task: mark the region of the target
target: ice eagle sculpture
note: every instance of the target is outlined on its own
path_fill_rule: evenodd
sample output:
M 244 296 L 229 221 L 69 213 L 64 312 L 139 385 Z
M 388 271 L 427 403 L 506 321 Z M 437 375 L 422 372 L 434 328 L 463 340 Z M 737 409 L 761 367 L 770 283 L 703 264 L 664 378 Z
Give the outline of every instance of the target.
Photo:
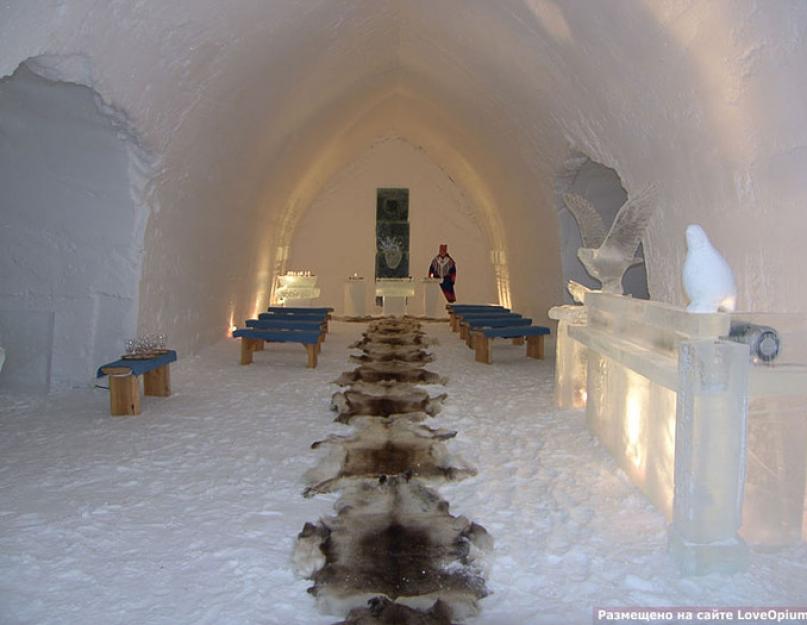
M 686 311 L 695 313 L 734 312 L 736 303 L 736 284 L 733 272 L 725 259 L 714 247 L 700 225 L 692 224 L 686 228 L 687 254 L 683 267 L 683 284 L 686 294 L 690 301 Z
M 619 294 L 623 294 L 622 277 L 629 267 L 643 263 L 644 259 L 635 255 L 642 237 L 657 205 L 652 201 L 655 189 L 651 186 L 627 200 L 620 208 L 611 226 L 607 231 L 600 215 L 591 203 L 580 195 L 569 193 L 563 194 L 563 200 L 579 226 L 583 245 L 577 252 L 578 257 L 590 275 L 601 282 L 601 291 Z

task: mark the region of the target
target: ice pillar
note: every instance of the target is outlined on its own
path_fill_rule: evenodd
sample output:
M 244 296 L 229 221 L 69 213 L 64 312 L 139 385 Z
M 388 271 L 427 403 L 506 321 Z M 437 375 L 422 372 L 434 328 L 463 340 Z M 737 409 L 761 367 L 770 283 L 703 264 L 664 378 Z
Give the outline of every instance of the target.
M 556 337 L 555 394 L 555 403 L 560 409 L 582 408 L 586 406 L 587 390 L 587 348 L 581 343 L 571 338 L 568 331 L 570 325 L 582 326 L 587 324 L 587 312 L 585 306 L 573 305 L 551 307 L 548 316 L 558 322 Z
M 744 568 L 747 558 L 747 547 L 739 536 L 746 457 L 747 394 L 749 355 L 748 346 L 719 340 L 696 340 L 680 342 L 678 364 L 679 386 L 676 407 L 676 423 L 673 522 L 670 531 L 670 549 L 682 572 L 688 575 L 699 575 L 716 571 L 731 572 Z

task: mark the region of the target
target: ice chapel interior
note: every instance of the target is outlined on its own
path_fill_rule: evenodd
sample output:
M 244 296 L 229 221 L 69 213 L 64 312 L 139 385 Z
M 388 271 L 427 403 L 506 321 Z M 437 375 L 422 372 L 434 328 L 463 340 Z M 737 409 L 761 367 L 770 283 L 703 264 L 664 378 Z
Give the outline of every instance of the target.
M 50 450 L 97 439 L 118 447 L 144 427 L 143 454 L 160 427 L 192 430 L 214 411 L 253 411 L 255 396 L 292 412 L 316 395 L 320 428 L 301 446 L 334 433 L 329 402 L 344 424 L 382 404 L 379 388 L 354 381 L 386 370 L 375 344 L 397 348 L 410 397 L 383 386 L 409 412 L 445 414 L 467 459 L 475 460 L 473 481 L 500 477 L 475 447 L 488 433 L 470 421 L 475 397 L 505 421 L 509 404 L 528 423 L 532 408 L 508 397 L 529 396 L 537 419 L 563 420 L 611 463 L 602 472 L 621 478 L 664 537 L 624 567 L 618 592 L 594 572 L 574 581 L 582 557 L 608 568 L 606 556 L 566 552 L 540 574 L 583 600 L 529 588 L 517 602 L 511 595 L 520 568 L 505 540 L 509 521 L 492 523 L 485 507 L 462 538 L 494 563 L 484 572 L 463 560 L 488 590 L 454 589 L 455 604 L 431 590 L 421 603 L 370 587 L 352 604 L 316 573 L 277 578 L 272 596 L 252 603 L 270 610 L 260 622 L 250 612 L 224 617 L 239 591 L 223 595 L 218 616 L 200 616 L 201 595 L 161 622 L 147 608 L 169 604 L 154 596 L 140 604 L 113 584 L 105 597 L 120 608 L 105 622 L 415 623 L 390 610 L 422 610 L 434 624 L 591 622 L 591 609 L 613 596 L 615 605 L 743 604 L 740 595 L 722 595 L 725 580 L 747 575 L 747 596 L 760 604 L 807 605 L 805 484 L 807 477 L 807 294 L 802 288 L 807 248 L 807 3 L 797 0 L 142 0 L 14 0 L 0 4 L 0 423 L 26 456 L 0 473 L 11 492 L 0 572 L 36 586 L 58 579 L 54 596 L 31 590 L 44 612 L 13 598 L 0 612 L 0 622 L 52 622 L 73 595 L 64 575 L 75 569 L 97 582 L 107 565 L 26 567 L 26 554 L 43 535 L 20 529 L 50 504 L 36 485 L 56 471 L 85 471 L 112 461 L 101 455 L 66 457 Z M 295 495 L 303 521 L 333 514 L 333 504 Z M 285 550 L 271 562 L 286 568 L 301 524 L 289 508 Z M 655 593 L 636 581 L 635 562 L 659 566 Z M 706 575 L 715 593 L 698 595 L 677 583 Z M 446 375 L 445 396 L 423 382 L 427 369 Z M 60 518 L 93 511 L 63 497 Z M 84 623 L 100 617 L 87 598 L 74 612 Z M 455 276 L 437 262 L 441 244 L 456 263 Z M 775 592 L 765 585 L 773 571 L 792 582 Z M 81 499 L 82 483 L 65 481 L 63 491 Z M 300 481 L 310 450 L 291 462 Z M 191 389 L 219 394 L 205 408 Z M 352 388 L 330 384 L 353 368 Z M 428 436 L 407 420 L 406 436 Z M 497 547 L 478 537 L 484 525 Z M 205 454 L 239 455 L 213 446 Z M 558 611 L 536 617 L 547 602 Z M 304 592 L 314 578 L 316 601 Z M 700 232 L 708 251 L 697 257 Z M 405 361 L 432 349 L 424 362 Z M 126 394 L 113 396 L 113 377 Z M 520 506 L 515 495 L 500 508 Z M 144 558 L 138 576 L 156 560 Z

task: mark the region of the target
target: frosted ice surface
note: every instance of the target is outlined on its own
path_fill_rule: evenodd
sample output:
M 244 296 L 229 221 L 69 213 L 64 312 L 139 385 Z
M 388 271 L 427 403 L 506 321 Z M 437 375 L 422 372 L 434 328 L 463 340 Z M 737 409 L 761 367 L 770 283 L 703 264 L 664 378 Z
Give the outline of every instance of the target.
M 690 302 L 687 308 L 688 312 L 703 313 L 712 313 L 720 311 L 733 312 L 736 304 L 736 284 L 733 272 L 727 262 L 711 243 L 701 225 L 694 224 L 687 227 L 686 236 L 688 252 L 683 267 L 683 285 Z
M 578 249 L 578 257 L 590 275 L 601 282 L 603 291 L 622 294 L 622 278 L 625 272 L 630 266 L 643 263 L 643 259 L 636 256 L 636 251 L 656 206 L 652 200 L 654 191 L 651 187 L 632 197 L 620 208 L 607 234 L 602 219 L 594 207 L 582 196 L 570 193 L 564 194 L 563 199 L 579 226 L 584 247 Z

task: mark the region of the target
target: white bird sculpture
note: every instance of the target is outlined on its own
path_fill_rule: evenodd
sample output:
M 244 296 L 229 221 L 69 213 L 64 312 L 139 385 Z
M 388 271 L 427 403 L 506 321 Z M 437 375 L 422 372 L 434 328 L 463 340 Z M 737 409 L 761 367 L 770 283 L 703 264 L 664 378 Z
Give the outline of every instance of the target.
M 583 245 L 577 252 L 578 257 L 590 275 L 602 283 L 602 291 L 623 294 L 622 277 L 629 267 L 645 262 L 642 258 L 635 255 L 645 230 L 656 208 L 655 203 L 651 202 L 655 189 L 651 186 L 627 201 L 620 208 L 610 228 L 607 232 L 601 217 L 595 208 L 584 198 L 578 194 L 567 193 L 563 195 L 564 202 L 578 223 Z
M 735 310 L 736 302 L 736 284 L 734 274 L 727 262 L 711 243 L 701 225 L 693 224 L 686 228 L 687 254 L 683 267 L 683 287 L 690 301 L 686 311 L 697 313 L 731 312 Z

